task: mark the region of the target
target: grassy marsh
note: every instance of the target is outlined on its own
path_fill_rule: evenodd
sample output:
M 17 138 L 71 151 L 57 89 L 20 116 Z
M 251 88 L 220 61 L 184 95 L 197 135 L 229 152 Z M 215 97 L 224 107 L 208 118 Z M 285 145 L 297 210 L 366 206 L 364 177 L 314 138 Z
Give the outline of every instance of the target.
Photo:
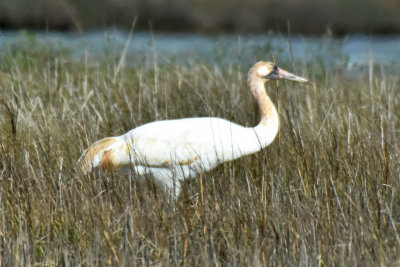
M 223 48 L 216 47 L 213 63 L 191 60 L 178 63 L 172 58 L 157 58 L 155 54 L 145 55 L 132 67 L 120 65 L 118 58 L 92 62 L 89 58 L 73 61 L 66 51 L 41 47 L 34 42 L 29 45 L 14 46 L 1 52 L 0 73 L 1 106 L 0 121 L 0 246 L 1 264 L 5 266 L 34 264 L 47 265 L 114 265 L 118 264 L 131 265 L 272 265 L 392 265 L 400 263 L 400 146 L 399 69 L 372 63 L 355 68 L 349 76 L 345 58 L 337 57 L 336 63 L 324 64 L 322 59 L 279 61 L 281 67 L 312 79 L 316 86 L 306 88 L 289 82 L 270 83 L 268 92 L 278 107 L 280 116 L 280 131 L 275 141 L 262 152 L 223 165 L 199 178 L 185 182 L 183 192 L 175 206 L 151 181 L 137 182 L 118 174 L 108 175 L 101 171 L 89 176 L 78 175 L 75 169 L 76 160 L 88 145 L 103 137 L 121 134 L 144 123 L 160 119 L 202 116 L 219 116 L 250 127 L 257 121 L 257 112 L 246 84 L 247 65 L 223 53 Z M 247 62 L 271 59 L 274 52 L 264 47 Z

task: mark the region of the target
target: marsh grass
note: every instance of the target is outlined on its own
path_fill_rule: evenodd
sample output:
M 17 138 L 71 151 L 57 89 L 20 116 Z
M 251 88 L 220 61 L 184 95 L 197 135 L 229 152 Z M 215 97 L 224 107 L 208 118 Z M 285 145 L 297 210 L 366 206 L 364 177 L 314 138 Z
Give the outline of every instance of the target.
M 306 87 L 287 82 L 271 83 L 268 91 L 279 109 L 280 119 L 280 132 L 273 144 L 259 153 L 224 164 L 212 171 L 184 183 L 184 189 L 175 205 L 151 180 L 137 181 L 116 173 L 109 175 L 100 170 L 89 176 L 78 175 L 76 161 L 87 146 L 100 138 L 121 134 L 132 128 L 153 120 L 201 116 L 219 116 L 251 127 L 257 120 L 256 111 L 246 85 L 247 66 L 239 65 L 235 59 L 228 65 L 190 61 L 178 64 L 172 59 L 158 59 L 144 56 L 136 67 L 118 67 L 118 61 L 73 61 L 62 51 L 37 49 L 35 53 L 6 51 L 2 55 L 0 78 L 1 101 L 0 126 L 0 245 L 1 264 L 5 266 L 46 265 L 223 265 L 241 266 L 276 265 L 314 266 L 327 265 L 394 265 L 400 263 L 400 147 L 399 70 L 372 63 L 368 66 L 360 66 L 350 76 L 345 63 L 326 67 L 319 58 L 307 62 L 281 62 L 282 66 L 314 81 L 314 86 Z

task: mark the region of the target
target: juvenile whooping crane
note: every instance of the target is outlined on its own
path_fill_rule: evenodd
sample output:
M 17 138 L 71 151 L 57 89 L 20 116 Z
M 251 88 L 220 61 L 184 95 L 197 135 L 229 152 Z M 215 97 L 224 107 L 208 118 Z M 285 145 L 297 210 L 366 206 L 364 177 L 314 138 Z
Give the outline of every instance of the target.
M 78 162 L 81 169 L 85 174 L 91 171 L 100 164 L 108 173 L 120 167 L 131 168 L 138 176 L 151 175 L 160 186 L 167 192 L 173 193 L 176 198 L 180 192 L 180 181 L 187 178 L 197 177 L 200 172 L 208 171 L 216 167 L 220 163 L 233 160 L 243 156 L 257 152 L 270 144 L 278 133 L 279 121 L 277 110 L 265 90 L 265 83 L 271 80 L 289 80 L 301 83 L 309 83 L 305 78 L 297 76 L 282 69 L 270 62 L 258 62 L 249 69 L 247 82 L 252 94 L 258 104 L 261 115 L 260 123 L 254 127 L 244 127 L 224 119 L 214 117 L 192 118 L 158 121 L 145 124 L 117 137 L 110 137 L 97 141 L 84 151 Z

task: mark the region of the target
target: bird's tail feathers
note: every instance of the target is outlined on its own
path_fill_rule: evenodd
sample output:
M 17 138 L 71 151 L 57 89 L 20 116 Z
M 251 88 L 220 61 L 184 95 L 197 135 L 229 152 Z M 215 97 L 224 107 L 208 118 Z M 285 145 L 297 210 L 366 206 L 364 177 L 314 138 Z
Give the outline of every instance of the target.
M 126 141 L 121 138 L 117 137 L 108 137 L 110 138 L 105 138 L 98 141 L 93 144 L 87 149 L 82 154 L 78 161 L 78 165 L 83 173 L 87 173 L 92 171 L 96 167 L 100 165 L 106 170 L 111 172 L 115 169 L 125 164 L 129 163 L 129 146 Z

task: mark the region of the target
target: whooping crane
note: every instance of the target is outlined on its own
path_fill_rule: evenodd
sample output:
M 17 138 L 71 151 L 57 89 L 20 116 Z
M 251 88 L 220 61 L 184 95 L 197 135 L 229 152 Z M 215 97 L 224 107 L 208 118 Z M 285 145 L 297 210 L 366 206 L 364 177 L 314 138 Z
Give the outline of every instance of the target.
M 224 119 L 213 117 L 191 118 L 157 121 L 142 125 L 120 136 L 102 139 L 96 142 L 84 151 L 78 162 L 81 169 L 86 174 L 99 165 L 109 172 L 121 167 L 130 168 L 139 176 L 149 175 L 168 192 L 172 192 L 175 197 L 180 194 L 180 181 L 184 179 L 198 176 L 200 172 L 208 171 L 214 168 L 220 163 L 233 160 L 243 156 L 257 152 L 270 144 L 278 133 L 279 121 L 277 110 L 265 90 L 265 83 L 271 80 L 289 80 L 302 83 L 308 83 L 307 79 L 295 75 L 277 67 L 273 62 L 258 62 L 249 69 L 247 82 L 252 94 L 258 104 L 262 118 L 256 127 L 244 127 Z

